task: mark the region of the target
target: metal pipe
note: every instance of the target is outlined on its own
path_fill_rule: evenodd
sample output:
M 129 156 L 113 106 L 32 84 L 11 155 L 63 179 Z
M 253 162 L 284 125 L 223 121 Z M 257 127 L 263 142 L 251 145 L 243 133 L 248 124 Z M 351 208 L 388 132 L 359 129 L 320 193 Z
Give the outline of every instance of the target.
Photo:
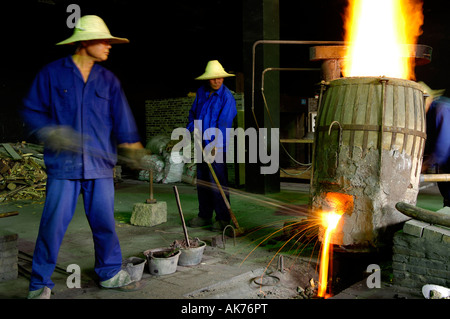
M 268 107 L 264 92 L 264 81 L 266 72 L 271 71 L 319 71 L 322 69 L 314 68 L 267 68 L 262 72 L 261 83 L 262 81 L 261 90 L 265 108 L 268 114 L 270 122 L 272 127 L 274 127 L 274 125 L 270 111 Z M 281 146 L 290 159 L 295 163 L 304 166 L 308 166 L 309 164 L 300 163 L 291 156 L 284 146 L 283 143 L 280 143 Z M 253 111 L 255 122 L 257 122 L 255 115 Z M 265 143 L 264 146 L 266 146 Z
M 261 90 L 264 90 L 264 80 L 265 74 L 269 71 L 319 71 L 322 69 L 318 68 L 276 68 L 270 67 L 265 69 L 264 69 L 262 73 L 262 81 Z
M 450 174 L 421 174 L 420 177 L 420 182 L 450 182 Z
M 272 126 L 274 128 L 274 124 L 268 108 L 267 105 L 264 93 L 264 86 L 265 74 L 269 71 L 320 71 L 320 69 L 316 68 L 267 68 L 263 70 L 261 78 L 261 90 L 263 98 L 265 102 L 266 111 L 268 112 L 270 122 Z M 256 118 L 255 116 L 255 120 L 256 122 Z
M 321 45 L 334 44 L 341 45 L 347 43 L 343 41 L 314 41 L 280 40 L 258 40 L 253 44 L 252 51 L 252 98 L 251 96 L 252 102 L 252 111 L 256 121 L 256 117 L 254 111 L 254 106 L 255 84 L 255 65 L 256 47 L 261 44 L 286 44 L 309 45 Z M 257 127 L 259 125 L 256 123 Z

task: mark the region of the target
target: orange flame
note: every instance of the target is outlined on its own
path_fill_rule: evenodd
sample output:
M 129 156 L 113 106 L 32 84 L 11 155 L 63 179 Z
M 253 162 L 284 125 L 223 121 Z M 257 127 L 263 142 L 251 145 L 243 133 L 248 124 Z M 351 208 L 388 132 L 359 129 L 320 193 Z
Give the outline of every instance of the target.
M 415 80 L 413 52 L 410 45 L 416 44 L 418 38 L 422 32 L 421 27 L 423 23 L 422 0 L 348 0 L 348 5 L 344 19 L 345 39 L 349 44 L 347 49 L 346 60 L 343 66 L 343 73 L 344 77 L 361 76 L 382 76 Z
M 324 224 L 326 228 L 322 243 L 320 262 L 319 280 L 318 295 L 320 297 L 325 297 L 328 279 L 328 274 L 330 251 L 330 241 L 331 235 L 333 231 L 336 227 L 342 215 L 335 212 L 331 212 L 324 214 L 322 219 Z
M 350 195 L 334 192 L 330 192 L 326 194 L 325 200 L 332 210 L 328 212 L 323 212 L 321 216 L 321 221 L 322 225 L 325 229 L 325 232 L 322 241 L 320 261 L 318 294 L 319 297 L 329 297 L 326 295 L 326 291 L 328 280 L 329 261 L 331 253 L 331 248 L 330 240 L 333 232 L 336 228 L 342 216 L 345 212 L 351 212 L 353 209 L 353 197 Z

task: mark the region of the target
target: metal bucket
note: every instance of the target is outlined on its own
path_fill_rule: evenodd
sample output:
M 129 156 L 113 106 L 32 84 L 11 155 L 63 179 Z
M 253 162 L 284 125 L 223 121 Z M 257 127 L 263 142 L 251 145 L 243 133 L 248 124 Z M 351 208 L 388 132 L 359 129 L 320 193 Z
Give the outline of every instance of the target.
M 145 251 L 144 254 L 147 257 L 148 267 L 150 274 L 157 276 L 170 274 L 175 272 L 177 268 L 178 261 L 180 254 L 179 250 L 174 254 L 169 257 L 158 257 L 164 253 L 169 253 L 174 250 L 170 248 L 158 248 Z
M 199 246 L 197 247 L 183 248 L 181 250 L 181 254 L 178 261 L 178 265 L 183 266 L 191 266 L 199 264 L 201 262 L 203 255 L 203 253 L 206 247 L 206 243 L 202 241 L 199 241 Z
M 131 257 L 123 261 L 122 265 L 130 275 L 131 279 L 134 281 L 140 281 L 142 277 L 144 268 L 145 266 L 146 260 L 138 257 Z
M 343 215 L 331 243 L 341 245 L 376 245 L 387 229 L 403 221 L 407 218 L 395 209 L 395 204 L 400 201 L 415 204 L 417 197 L 421 166 L 426 137 L 424 101 L 423 88 L 415 82 L 401 79 L 369 77 L 356 77 L 354 78 L 342 78 L 331 81 L 321 99 L 316 122 L 316 132 L 313 159 L 312 198 L 312 210 L 317 211 L 323 209 L 326 205 L 325 197 L 327 192 L 339 192 L 353 196 L 354 202 L 353 210 Z

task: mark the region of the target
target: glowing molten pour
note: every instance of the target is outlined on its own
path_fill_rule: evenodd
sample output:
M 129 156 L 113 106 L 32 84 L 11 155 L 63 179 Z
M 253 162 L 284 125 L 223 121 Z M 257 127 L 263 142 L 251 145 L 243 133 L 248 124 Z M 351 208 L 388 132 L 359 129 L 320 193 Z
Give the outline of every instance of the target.
M 325 228 L 325 233 L 323 238 L 322 245 L 320 263 L 319 279 L 318 296 L 320 297 L 324 297 L 326 291 L 328 279 L 329 258 L 330 254 L 329 252 L 330 242 L 330 238 L 333 231 L 336 227 L 342 215 L 334 212 L 330 212 L 324 214 L 322 218 L 323 224 Z
M 344 19 L 345 39 L 349 44 L 343 69 L 344 77 L 363 76 L 382 76 L 414 80 L 414 61 L 412 49 L 408 44 L 416 44 L 421 31 L 421 27 L 423 23 L 422 2 L 418 0 L 348 0 L 348 5 Z

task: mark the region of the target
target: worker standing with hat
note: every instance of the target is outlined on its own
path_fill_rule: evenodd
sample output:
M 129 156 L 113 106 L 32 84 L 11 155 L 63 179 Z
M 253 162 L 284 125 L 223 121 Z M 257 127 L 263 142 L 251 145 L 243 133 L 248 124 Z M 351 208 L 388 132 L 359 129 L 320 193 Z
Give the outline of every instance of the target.
M 44 156 L 47 174 L 46 198 L 34 252 L 28 298 L 49 298 L 54 284 L 50 279 L 55 268 L 59 249 L 68 226 L 73 216 L 79 195 L 83 197 L 85 211 L 93 236 L 95 252 L 95 269 L 102 287 L 113 288 L 125 286 L 132 282 L 128 273 L 122 269 L 122 255 L 118 237 L 115 230 L 113 169 L 116 163 L 118 147 L 138 152 L 143 149 L 133 115 L 119 81 L 114 74 L 96 63 L 107 60 L 112 44 L 121 43 L 129 43 L 128 39 L 112 36 L 104 21 L 99 16 L 89 15 L 79 18 L 72 36 L 57 45 L 76 44 L 76 53 L 48 64 L 38 73 L 24 102 L 22 113 L 25 124 L 29 127 L 31 133 L 44 143 Z
M 226 195 L 228 202 L 230 201 L 227 189 L 228 185 L 228 176 L 226 162 L 226 154 L 228 142 L 227 128 L 232 128 L 234 119 L 237 114 L 236 103 L 231 91 L 223 84 L 224 78 L 235 76 L 226 72 L 221 64 L 216 59 L 208 62 L 204 73 L 195 80 L 204 80 L 207 82 L 199 88 L 196 93 L 196 97 L 189 112 L 189 118 L 187 128 L 190 132 L 194 132 L 196 124 L 198 132 L 202 134 L 202 137 L 194 136 L 194 140 L 202 139 L 202 148 L 206 149 L 209 143 L 212 150 L 211 154 L 215 157 L 211 165 Z M 217 188 L 216 182 L 204 158 L 201 163 L 197 163 L 197 188 L 199 207 L 199 211 L 198 216 L 188 222 L 189 227 L 201 227 L 211 225 L 213 230 L 223 230 L 230 222 L 230 214 L 223 197 Z M 216 214 L 215 223 L 211 222 L 214 210 Z

